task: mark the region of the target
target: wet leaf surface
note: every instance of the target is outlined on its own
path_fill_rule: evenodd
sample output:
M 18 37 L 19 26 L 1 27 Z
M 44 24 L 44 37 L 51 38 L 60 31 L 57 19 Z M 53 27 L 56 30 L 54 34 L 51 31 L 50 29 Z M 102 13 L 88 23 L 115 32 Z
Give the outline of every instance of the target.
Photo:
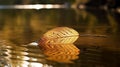
M 79 33 L 75 30 L 71 28 L 67 27 L 59 27 L 55 28 L 51 30 L 50 30 L 44 34 L 40 41 L 40 43 L 47 44 L 69 44 L 73 43 L 78 39 L 79 35 Z

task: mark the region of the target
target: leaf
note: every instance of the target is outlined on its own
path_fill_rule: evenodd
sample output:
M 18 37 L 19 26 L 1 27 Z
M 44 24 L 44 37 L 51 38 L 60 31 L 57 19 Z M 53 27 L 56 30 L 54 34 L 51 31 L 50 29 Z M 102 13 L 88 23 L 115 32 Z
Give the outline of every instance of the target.
M 80 50 L 73 44 L 78 38 L 79 37 L 79 33 L 73 29 L 72 28 L 64 27 L 58 27 L 56 28 L 55 28 L 51 30 L 50 30 L 44 34 L 39 43 L 39 45 L 43 51 L 43 52 L 47 57 L 48 55 L 47 59 L 50 60 L 59 62 L 63 62 L 68 63 L 73 62 L 70 60 L 74 60 L 78 58 L 77 54 L 78 55 Z
M 51 30 L 50 30 L 44 34 L 42 38 L 41 39 L 40 43 L 44 43 L 49 44 L 47 43 L 52 44 L 64 44 L 73 43 L 78 39 L 79 35 L 79 33 L 75 30 L 71 28 L 65 27 L 59 27 L 55 28 Z

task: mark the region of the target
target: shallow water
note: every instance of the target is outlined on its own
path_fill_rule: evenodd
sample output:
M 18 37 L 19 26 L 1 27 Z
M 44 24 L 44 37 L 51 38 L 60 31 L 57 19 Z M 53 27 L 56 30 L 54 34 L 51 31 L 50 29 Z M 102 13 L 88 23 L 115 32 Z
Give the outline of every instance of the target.
M 115 12 L 111 12 L 102 10 L 88 10 L 68 9 L 57 9 L 43 10 L 45 9 L 39 10 L 17 10 L 13 9 L 9 10 L 5 9 L 7 10 L 0 10 L 0 59 L 0 67 L 49 67 L 119 67 L 120 59 L 120 47 L 119 43 L 120 37 L 119 32 L 120 34 L 119 23 L 119 18 L 120 14 Z M 56 53 L 55 54 L 56 56 L 51 58 L 53 58 L 56 60 L 49 60 L 47 56 L 45 56 L 43 52 L 39 46 L 36 46 L 36 43 L 33 43 L 39 40 L 44 33 L 51 29 L 60 26 L 65 26 L 73 28 L 79 32 L 80 36 L 78 40 L 74 43 L 75 46 L 79 48 L 80 52 L 78 56 L 70 55 L 60 55 Z M 51 54 L 52 54 L 51 51 L 47 51 Z M 32 43 L 34 45 L 29 45 Z

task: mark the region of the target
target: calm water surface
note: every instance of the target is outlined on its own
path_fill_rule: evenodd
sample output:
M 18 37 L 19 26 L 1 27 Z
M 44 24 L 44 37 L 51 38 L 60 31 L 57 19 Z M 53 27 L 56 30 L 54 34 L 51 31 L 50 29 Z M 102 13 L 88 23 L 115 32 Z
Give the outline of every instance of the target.
M 120 21 L 119 19 L 120 15 L 119 13 L 106 11 L 97 9 L 98 10 L 88 10 L 68 9 L 55 9 L 57 10 L 52 9 L 48 10 L 18 10 L 12 9 L 14 10 L 0 10 L 0 67 L 49 67 L 119 67 L 120 61 L 120 35 L 120 28 L 119 30 Z M 79 48 L 80 52 L 81 53 L 77 56 L 65 55 L 58 55 L 56 52 L 56 57 L 51 57 L 57 60 L 48 60 L 46 56 L 43 53 L 39 46 L 34 45 L 30 45 L 30 43 L 32 43 L 40 39 L 43 34 L 49 30 L 56 27 L 60 27 L 61 26 L 65 26 L 73 28 L 79 32 L 80 36 L 78 40 L 73 44 Z M 48 52 L 51 54 L 50 50 Z

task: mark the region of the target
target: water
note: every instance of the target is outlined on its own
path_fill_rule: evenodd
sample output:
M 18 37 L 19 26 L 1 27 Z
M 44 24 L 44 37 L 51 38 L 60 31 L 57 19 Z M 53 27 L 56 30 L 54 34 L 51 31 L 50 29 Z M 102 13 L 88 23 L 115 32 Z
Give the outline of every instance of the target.
M 97 9 L 92 10 L 88 10 L 68 9 L 54 9 L 44 10 L 46 9 L 38 10 L 25 10 L 7 9 L 5 10 L 0 10 L 0 59 L 0 67 L 119 67 L 120 59 L 120 47 L 119 43 L 120 38 L 119 34 L 120 32 L 119 25 L 119 18 L 120 14 L 115 12 L 111 12 Z M 78 56 L 66 55 L 60 55 L 56 53 L 55 55 L 57 56 L 51 58 L 56 59 L 54 60 L 46 59 L 48 58 L 44 53 L 39 46 L 37 46 L 34 42 L 40 39 L 42 35 L 46 32 L 51 29 L 60 26 L 64 26 L 71 27 L 78 31 L 80 35 L 79 39 L 73 44 L 80 49 L 80 53 Z M 53 54 L 49 50 L 48 53 Z M 29 44 L 34 43 L 34 45 Z

